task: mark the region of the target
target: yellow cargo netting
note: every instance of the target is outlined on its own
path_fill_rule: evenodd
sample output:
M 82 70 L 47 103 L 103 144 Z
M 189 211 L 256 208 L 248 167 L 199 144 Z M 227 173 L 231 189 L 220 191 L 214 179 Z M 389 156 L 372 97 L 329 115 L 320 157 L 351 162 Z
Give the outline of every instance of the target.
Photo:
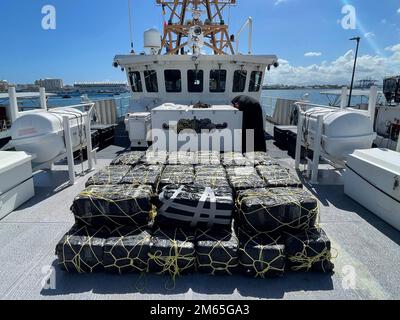
M 239 265 L 238 251 L 239 247 L 238 239 L 232 230 L 232 232 L 226 231 L 224 236 L 213 235 L 211 230 L 204 231 L 198 230 L 197 239 L 198 237 L 197 245 L 196 256 L 197 266 L 199 270 L 211 271 L 207 273 L 214 275 L 223 274 L 232 275 Z M 199 246 L 203 242 L 207 243 L 212 242 L 214 243 L 212 247 L 209 251 L 209 253 L 201 253 Z M 205 259 L 209 263 L 202 263 Z M 216 258 L 215 254 L 220 255 Z M 233 251 L 234 255 L 231 254 Z
M 158 244 L 151 243 L 149 257 L 149 269 L 152 262 L 156 265 L 158 270 L 157 274 L 170 276 L 166 283 L 166 288 L 169 290 L 173 290 L 176 285 L 176 278 L 181 276 L 182 274 L 195 268 L 195 253 L 194 244 L 190 241 L 188 236 L 180 229 L 177 229 L 186 240 L 177 240 L 177 230 L 174 231 L 174 237 L 172 238 L 159 229 L 153 235 L 153 242 L 155 237 L 161 233 L 162 237 L 158 241 L 167 241 L 169 246 L 168 253 L 163 252 L 161 249 L 155 251 L 151 249 Z M 188 244 L 192 244 L 193 246 L 188 246 Z M 189 251 L 186 253 L 183 251 Z
M 150 219 L 155 216 L 155 207 L 151 205 L 150 210 L 146 210 L 141 207 L 137 199 L 137 195 L 142 193 L 141 197 L 146 199 L 150 207 L 150 203 L 152 192 L 150 186 L 140 186 L 136 187 L 124 186 L 112 186 L 114 191 L 110 192 L 106 197 L 101 191 L 101 187 L 93 186 L 86 189 L 79 194 L 78 198 L 87 198 L 90 202 L 92 206 L 96 209 L 97 213 L 90 212 L 90 219 L 102 218 L 110 222 L 114 225 L 120 226 L 124 226 L 130 223 L 137 225 L 136 220 L 136 216 L 146 216 Z M 128 209 L 134 208 L 135 212 L 133 215 L 132 212 L 126 212 L 120 204 L 123 202 L 132 202 Z M 110 206 L 103 207 L 98 201 L 103 201 L 113 206 L 117 212 L 110 213 L 107 209 Z M 132 194 L 125 197 L 121 197 L 121 191 L 129 191 L 130 189 L 134 192 Z M 88 217 L 81 217 L 75 214 L 75 218 L 85 223 Z M 122 219 L 127 222 L 121 224 L 117 219 Z M 113 199 L 113 195 L 114 195 L 117 200 Z M 147 196 L 143 194 L 147 192 Z
M 241 229 L 239 230 L 240 236 L 240 264 L 246 271 L 250 271 L 254 276 L 256 278 L 267 278 L 270 274 L 277 275 L 283 275 L 285 268 L 285 259 L 286 259 L 284 246 L 281 242 L 281 236 L 271 236 L 270 234 L 264 233 L 251 234 Z M 276 255 L 271 257 L 271 251 Z M 256 256 L 252 255 L 255 250 Z
M 302 230 L 307 229 L 313 226 L 315 221 L 319 218 L 319 203 L 317 200 L 314 208 L 310 209 L 303 206 L 300 200 L 302 195 L 307 195 L 311 198 L 314 198 L 304 190 L 297 188 L 275 188 L 271 189 L 254 189 L 244 191 L 245 196 L 238 196 L 236 203 L 236 207 L 240 216 L 240 219 L 242 219 L 257 232 L 265 232 L 267 231 L 271 233 L 276 232 L 282 229 L 291 230 Z M 255 227 L 248 217 L 248 216 L 257 214 L 264 216 L 263 220 L 269 219 L 270 223 L 277 226 L 267 230 L 261 230 Z M 276 207 L 277 205 L 288 206 L 295 208 L 300 212 L 299 217 L 286 221 L 285 213 L 280 210 L 277 212 L 282 216 L 272 213 L 270 209 Z M 255 210 L 248 212 L 243 211 L 245 201 L 253 201 L 256 208 Z M 294 209 L 290 209 L 290 213 L 293 213 Z

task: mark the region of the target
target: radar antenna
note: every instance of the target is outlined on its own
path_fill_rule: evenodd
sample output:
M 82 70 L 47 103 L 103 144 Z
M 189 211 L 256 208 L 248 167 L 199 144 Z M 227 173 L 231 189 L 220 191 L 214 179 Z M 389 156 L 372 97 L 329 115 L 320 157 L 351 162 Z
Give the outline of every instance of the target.
M 156 0 L 157 5 L 162 6 L 164 19 L 164 29 L 162 39 L 162 49 L 166 48 L 166 53 L 171 55 L 184 53 L 185 46 L 190 46 L 193 50 L 193 54 L 198 54 L 203 46 L 210 48 L 214 54 L 220 55 L 229 54 L 236 54 L 232 42 L 234 42 L 234 36 L 229 34 L 229 26 L 225 24 L 223 14 L 225 9 L 236 4 L 236 0 Z M 188 15 L 191 11 L 191 16 Z

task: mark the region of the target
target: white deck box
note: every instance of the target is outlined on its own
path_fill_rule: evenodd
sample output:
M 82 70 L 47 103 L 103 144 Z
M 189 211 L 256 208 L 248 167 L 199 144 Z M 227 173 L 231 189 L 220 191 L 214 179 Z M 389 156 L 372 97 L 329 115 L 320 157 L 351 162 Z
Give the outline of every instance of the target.
M 368 149 L 366 150 L 357 150 L 348 157 L 347 166 L 344 178 L 345 184 L 344 188 L 346 194 L 400 231 L 400 153 L 385 149 Z
M 191 105 L 181 105 L 170 103 L 166 103 L 152 110 L 152 118 L 153 140 L 156 135 L 158 143 L 157 149 L 163 149 L 160 135 L 166 138 L 165 145 L 167 150 L 185 150 L 196 151 L 201 150 L 226 151 L 237 151 L 241 152 L 242 140 L 242 112 L 231 106 L 227 105 L 214 105 L 208 108 L 196 108 Z
M 152 137 L 149 135 L 151 127 L 151 112 L 138 112 L 136 113 L 130 113 L 126 115 L 125 122 L 126 130 L 128 131 L 132 149 L 133 148 L 144 148 L 148 147 L 148 141 Z
M 24 152 L 14 152 L 0 151 L 0 218 L 8 214 L 17 208 L 25 202 L 34 196 L 34 189 L 32 175 L 31 157 Z

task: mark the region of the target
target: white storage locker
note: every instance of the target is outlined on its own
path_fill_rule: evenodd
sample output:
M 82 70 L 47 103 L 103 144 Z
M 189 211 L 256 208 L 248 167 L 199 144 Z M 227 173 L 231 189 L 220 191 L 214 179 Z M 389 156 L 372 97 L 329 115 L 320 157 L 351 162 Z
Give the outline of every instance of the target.
M 0 151 L 0 218 L 8 214 L 34 196 L 34 189 L 32 176 L 31 157 L 24 152 Z

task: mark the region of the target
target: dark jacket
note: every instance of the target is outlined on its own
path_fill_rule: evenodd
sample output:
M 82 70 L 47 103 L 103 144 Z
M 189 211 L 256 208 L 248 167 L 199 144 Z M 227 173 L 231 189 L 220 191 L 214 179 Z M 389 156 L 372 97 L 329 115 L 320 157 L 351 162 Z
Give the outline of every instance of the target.
M 264 121 L 263 117 L 262 108 L 259 102 L 255 99 L 251 97 L 242 95 L 243 96 L 239 96 L 232 100 L 233 104 L 239 104 L 239 110 L 243 112 L 242 141 L 242 152 L 261 151 L 266 152 L 266 144 L 264 132 Z M 247 150 L 246 135 L 246 131 L 251 129 L 255 130 L 254 131 L 254 150 Z

